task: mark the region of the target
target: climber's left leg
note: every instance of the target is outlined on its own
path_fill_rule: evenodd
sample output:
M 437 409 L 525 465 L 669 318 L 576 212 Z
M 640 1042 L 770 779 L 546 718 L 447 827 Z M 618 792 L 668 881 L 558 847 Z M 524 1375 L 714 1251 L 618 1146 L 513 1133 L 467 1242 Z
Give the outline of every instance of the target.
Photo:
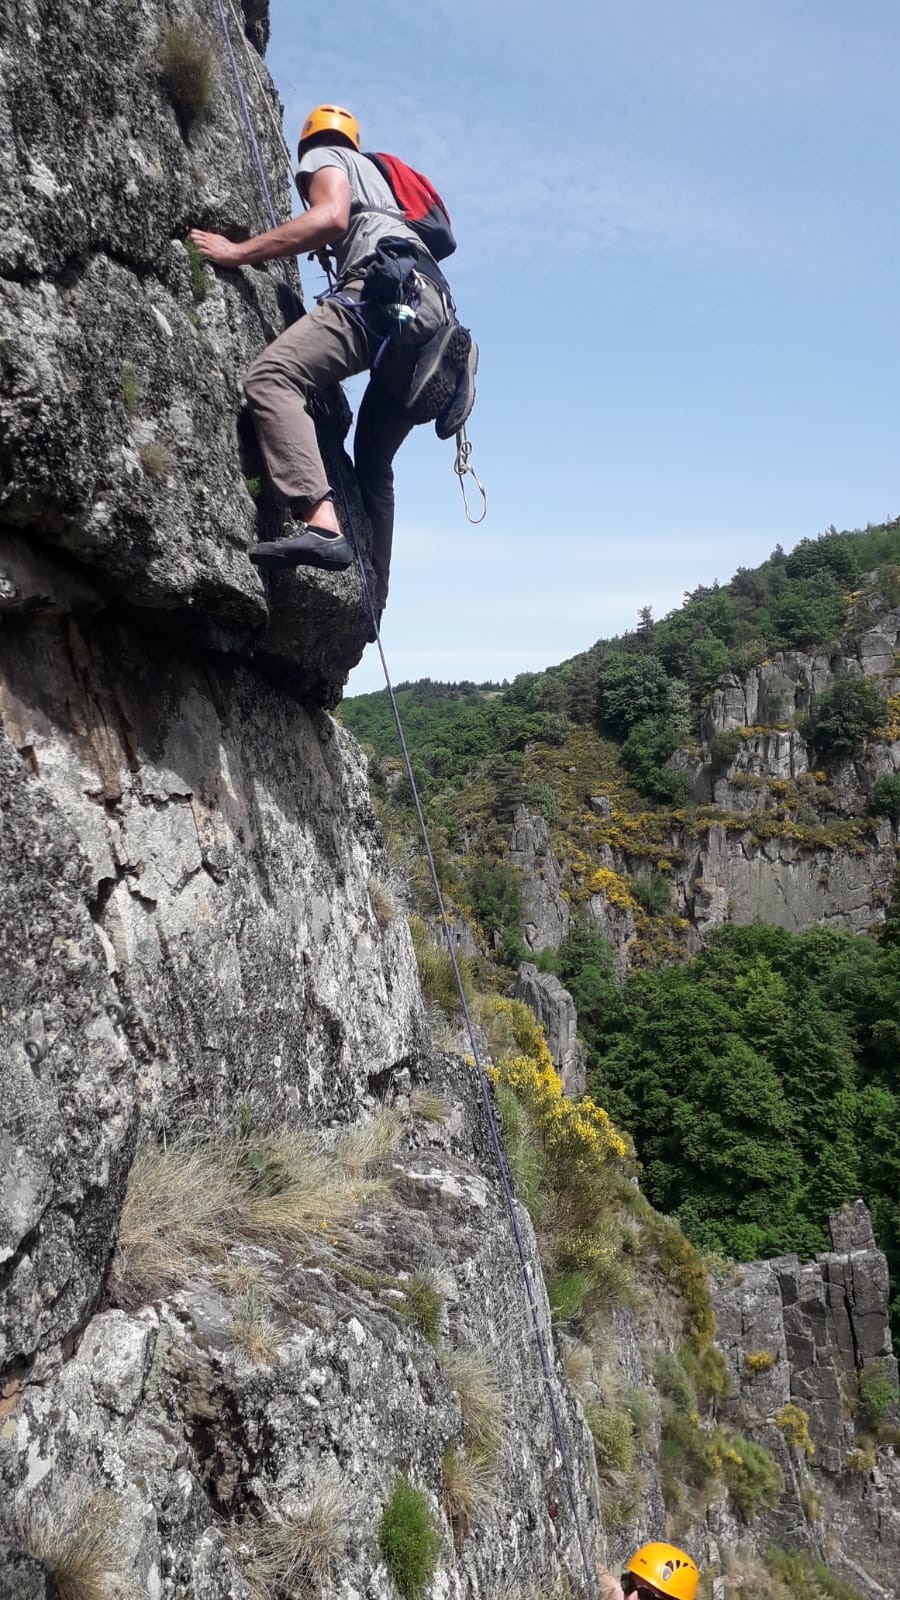
M 376 591 L 373 597 L 379 616 L 387 600 L 394 520 L 394 491 L 393 458 L 414 425 L 399 408 L 395 408 L 377 385 L 369 382 L 359 409 L 354 442 L 355 465 L 363 503 L 373 531 L 372 561 L 376 576 Z

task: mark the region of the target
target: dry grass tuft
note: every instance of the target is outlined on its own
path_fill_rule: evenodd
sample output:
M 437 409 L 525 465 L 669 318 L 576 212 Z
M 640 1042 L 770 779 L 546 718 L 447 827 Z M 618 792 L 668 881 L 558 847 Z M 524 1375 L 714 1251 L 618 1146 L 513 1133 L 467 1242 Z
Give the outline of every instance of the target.
M 264 1285 L 265 1275 L 261 1266 L 255 1263 L 241 1260 L 233 1261 L 229 1259 L 224 1265 L 215 1269 L 212 1275 L 215 1281 L 229 1294 L 247 1294 L 259 1289 Z
M 164 1149 L 148 1143 L 139 1149 L 129 1176 L 113 1276 L 113 1295 L 155 1299 L 184 1285 L 201 1272 L 217 1269 L 224 1282 L 233 1271 L 227 1260 L 228 1250 L 241 1240 L 265 1244 L 308 1240 L 348 1224 L 366 1203 L 389 1190 L 386 1178 L 367 1174 L 366 1167 L 382 1156 L 396 1138 L 400 1119 L 390 1112 L 372 1120 L 368 1130 L 351 1130 L 331 1149 L 309 1132 L 288 1127 L 271 1134 L 187 1132 Z
M 446 1354 L 442 1362 L 449 1383 L 459 1395 L 464 1437 L 467 1447 L 487 1458 L 496 1458 L 500 1443 L 503 1397 L 495 1364 L 482 1352 L 469 1346 Z
M 269 1365 L 274 1361 L 277 1350 L 284 1337 L 283 1331 L 272 1315 L 271 1306 L 266 1296 L 257 1290 L 252 1290 L 242 1295 L 228 1331 L 232 1342 L 241 1348 L 252 1363 Z
M 429 1035 L 433 1047 L 438 1053 L 461 1054 L 464 1047 L 464 1038 L 460 1023 L 455 1021 L 435 1006 L 429 1004 L 426 1008 Z
M 223 1159 L 223 1146 L 208 1137 L 188 1134 L 170 1143 L 166 1150 L 148 1142 L 139 1148 L 130 1171 L 120 1226 L 117 1255 L 113 1275 L 115 1293 L 125 1284 L 151 1298 L 173 1290 L 191 1279 L 200 1264 L 222 1261 L 227 1246 L 237 1237 L 242 1189 L 234 1162 Z
M 565 1352 L 563 1363 L 567 1377 L 580 1398 L 595 1387 L 596 1381 L 593 1350 L 588 1344 L 576 1343 Z
M 447 1516 L 458 1536 L 465 1534 L 475 1518 L 491 1501 L 495 1475 L 492 1464 L 476 1453 L 462 1452 L 451 1444 L 444 1453 L 442 1466 L 444 1506 Z
M 431 1123 L 443 1123 L 447 1121 L 451 1113 L 451 1109 L 447 1101 L 439 1095 L 428 1091 L 414 1091 L 411 1097 L 411 1108 L 414 1116 L 423 1121 Z
M 161 477 L 169 474 L 173 466 L 172 452 L 163 441 L 149 441 L 141 446 L 139 452 L 140 460 L 145 473 L 151 477 Z
M 251 1551 L 245 1565 L 245 1572 L 256 1600 L 279 1600 L 282 1595 L 319 1594 L 323 1585 L 335 1577 L 349 1540 L 350 1521 L 347 1497 L 337 1480 L 325 1479 L 312 1492 L 304 1506 L 291 1516 L 259 1523 L 248 1532 L 246 1525 L 241 1531 Z
M 320 1232 L 347 1225 L 366 1202 L 387 1191 L 385 1179 L 354 1175 L 311 1135 L 288 1128 L 253 1143 L 248 1156 L 255 1178 L 241 1205 L 240 1230 L 247 1236 L 262 1240 L 298 1241 Z
M 51 1580 L 55 1600 L 128 1600 L 133 1592 L 127 1576 L 127 1558 L 118 1503 L 109 1492 L 68 1484 L 65 1495 L 59 1495 L 51 1506 L 45 1502 L 28 1506 L 17 1529 L 21 1548 L 41 1563 Z
M 402 1139 L 404 1128 L 403 1118 L 396 1108 L 384 1108 L 365 1123 L 359 1123 L 340 1136 L 334 1148 L 334 1157 L 344 1169 L 353 1175 L 359 1175 L 368 1168 L 386 1160 L 395 1153 Z
M 161 39 L 159 53 L 160 76 L 179 117 L 185 132 L 198 115 L 209 106 L 216 79 L 216 65 L 210 44 L 196 27 L 172 24 L 165 31 Z
M 395 922 L 400 914 L 400 908 L 395 894 L 391 886 L 378 876 L 372 875 L 368 881 L 368 892 L 374 915 L 379 927 L 383 930 Z

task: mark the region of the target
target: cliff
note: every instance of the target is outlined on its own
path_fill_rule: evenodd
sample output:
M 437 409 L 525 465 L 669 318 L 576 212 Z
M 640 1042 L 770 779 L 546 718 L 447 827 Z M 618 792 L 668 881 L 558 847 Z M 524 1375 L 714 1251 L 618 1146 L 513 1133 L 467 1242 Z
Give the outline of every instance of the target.
M 245 554 L 273 515 L 241 412 L 241 372 L 298 307 L 294 272 L 212 273 L 184 250 L 187 228 L 259 229 L 265 213 L 216 14 L 193 2 L 32 0 L 2 9 L 6 162 L 0 255 L 0 615 L 0 1595 L 6 1600 L 285 1600 L 294 1596 L 561 1596 L 581 1583 L 573 1519 L 501 1184 L 469 1064 L 431 1046 L 416 959 L 357 744 L 329 715 L 367 632 L 359 576 L 296 573 L 262 584 Z M 833 1556 L 798 1520 L 794 1479 L 759 1519 L 723 1454 L 769 1418 L 737 1415 L 716 1433 L 711 1304 L 703 1268 L 676 1226 L 651 1213 L 603 1113 L 565 1099 L 539 1034 L 530 1042 L 556 1117 L 583 1139 L 574 1177 L 605 1153 L 590 1213 L 565 1212 L 561 1177 L 546 1210 L 515 1202 L 588 1560 L 618 1561 L 641 1539 L 671 1531 L 691 1541 L 712 1582 L 735 1549 L 770 1537 Z M 835 1384 L 880 1362 L 890 1390 L 882 1277 L 867 1239 L 868 1279 L 841 1243 L 826 1267 L 752 1266 L 719 1298 L 725 1353 L 742 1375 L 740 1341 L 759 1337 L 753 1296 L 764 1283 L 780 1396 L 811 1394 L 832 1527 L 846 1542 L 848 1571 L 884 1577 L 894 1532 L 888 1439 L 855 1440 L 830 1406 Z M 269 25 L 265 0 L 228 1 L 228 24 L 270 176 L 279 172 L 278 106 L 262 60 Z M 548 889 L 533 897 L 532 948 L 563 937 L 572 899 L 546 830 L 522 811 L 514 847 Z M 574 1009 L 561 986 L 532 971 L 522 981 L 574 1091 L 582 1087 Z M 343 445 L 347 406 L 333 394 L 320 396 L 320 434 L 331 472 L 342 474 L 367 539 Z M 564 1300 L 584 1286 L 553 1257 L 553 1230 L 569 1252 L 590 1251 L 590 1316 Z M 548 1170 L 520 1104 L 521 1193 Z M 669 1448 L 679 1428 L 708 1463 L 702 1493 Z M 841 1286 L 850 1311 L 822 1331 L 812 1308 Z M 582 873 L 599 917 L 623 907 Z M 589 814 L 603 828 L 614 812 L 600 794 Z
M 888 1278 L 885 1258 L 876 1246 L 866 1208 L 859 1203 L 831 1217 L 832 1250 L 806 1265 L 793 1256 L 743 1266 L 714 1288 L 719 1344 L 728 1360 L 734 1390 L 723 1408 L 726 1415 L 742 1415 L 772 1450 L 782 1467 L 787 1491 L 774 1509 L 763 1517 L 760 1533 L 779 1545 L 806 1545 L 822 1554 L 851 1582 L 870 1592 L 895 1595 L 900 1532 L 900 1469 L 895 1455 L 896 1427 L 879 1435 L 879 1425 L 896 1415 L 897 1364 L 892 1352 L 887 1314 Z M 798 1432 L 791 1408 L 801 1411 L 809 1423 Z
M 184 249 L 189 226 L 260 230 L 265 214 L 221 32 L 212 7 L 32 1 L 3 8 L 5 166 L 0 290 L 3 495 L 0 499 L 0 1056 L 4 1089 L 0 1141 L 0 1594 L 12 1600 L 76 1592 L 206 1600 L 282 1592 L 291 1570 L 337 1594 L 393 1592 L 378 1537 L 385 1509 L 408 1476 L 440 1557 L 442 1593 L 493 1593 L 502 1566 L 537 1591 L 571 1564 L 573 1533 L 508 1221 L 465 1064 L 429 1055 L 411 938 L 386 885 L 391 874 L 358 746 L 327 714 L 365 643 L 360 575 L 289 574 L 264 586 L 245 555 L 272 514 L 241 413 L 241 372 L 298 308 L 295 272 L 212 273 Z M 278 205 L 286 213 L 276 99 L 262 63 L 268 12 L 259 0 L 228 21 Z M 559 1402 L 592 1549 L 602 1538 L 592 1444 L 562 1377 Z M 320 396 L 320 434 L 332 473 L 342 473 L 367 538 L 342 440 L 349 418 L 341 395 Z M 473 1386 L 480 1389 L 486 1494 L 470 1467 Z M 454 1465 L 485 1510 L 466 1539 L 474 1503 L 445 1487 Z M 537 1260 L 532 1260 L 539 1315 L 549 1321 Z
M 873 810 L 873 794 L 878 780 L 900 774 L 900 670 L 900 612 L 877 594 L 867 602 L 878 623 L 855 633 L 851 611 L 845 644 L 820 653 L 778 652 L 761 666 L 725 676 L 711 694 L 702 717 L 701 740 L 671 757 L 670 768 L 689 782 L 690 805 L 661 812 L 637 811 L 624 794 L 624 775 L 593 736 L 573 733 L 558 751 L 543 751 L 535 765 L 541 780 L 563 796 L 561 818 L 550 824 L 523 804 L 517 808 L 509 838 L 509 863 L 523 873 L 523 936 L 530 952 L 557 948 L 571 926 L 573 905 L 583 900 L 614 949 L 620 974 L 646 954 L 639 903 L 632 893 L 633 880 L 662 871 L 668 884 L 668 929 L 655 931 L 691 954 L 702 947 L 710 932 L 728 922 L 741 926 L 758 920 L 793 931 L 819 925 L 863 933 L 882 924 L 898 862 L 898 819 Z M 815 698 L 843 677 L 868 680 L 885 702 L 885 722 L 854 756 L 819 767 L 804 724 Z

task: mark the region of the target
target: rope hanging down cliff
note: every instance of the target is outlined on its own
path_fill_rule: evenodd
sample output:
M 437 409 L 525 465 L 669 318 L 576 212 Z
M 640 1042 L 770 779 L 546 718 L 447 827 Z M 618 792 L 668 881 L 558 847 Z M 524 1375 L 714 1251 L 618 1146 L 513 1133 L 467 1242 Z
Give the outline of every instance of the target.
M 565 1437 L 552 1360 L 541 1318 L 497 1118 L 493 1106 L 487 1073 L 481 1056 L 465 994 L 412 763 L 381 638 L 376 607 L 351 512 L 343 476 L 339 475 L 339 489 L 348 533 L 358 567 L 385 680 L 439 910 L 442 928 L 456 981 L 492 1146 L 500 1176 L 517 1252 L 546 1394 L 583 1568 L 587 1593 L 595 1590 L 594 1580 L 578 1505 L 570 1451 Z M 278 226 L 271 195 L 227 22 L 223 0 L 216 0 L 233 74 L 253 156 L 273 226 Z M 463 434 L 458 437 L 457 471 L 464 492 L 464 474 L 473 473 L 468 461 L 468 442 Z

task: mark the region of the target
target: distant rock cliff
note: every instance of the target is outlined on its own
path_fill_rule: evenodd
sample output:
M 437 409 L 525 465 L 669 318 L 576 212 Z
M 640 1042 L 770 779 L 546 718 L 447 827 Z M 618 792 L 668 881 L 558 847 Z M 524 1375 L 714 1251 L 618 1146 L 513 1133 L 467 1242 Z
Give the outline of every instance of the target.
M 703 745 L 677 752 L 670 764 L 688 777 L 694 810 L 689 814 L 674 807 L 664 843 L 671 910 L 682 921 L 678 938 L 690 953 L 700 948 L 710 932 L 728 921 L 741 925 L 760 920 L 795 932 L 817 924 L 862 933 L 882 923 L 897 866 L 900 838 L 895 820 L 872 814 L 872 797 L 877 779 L 900 772 L 900 611 L 876 595 L 867 602 L 878 621 L 853 637 L 852 620 L 848 642 L 825 653 L 783 652 L 741 676 L 728 675 L 713 692 L 703 719 Z M 593 890 L 585 861 L 574 863 L 553 847 L 547 822 L 519 806 L 511 835 L 509 860 L 524 874 L 524 940 L 532 952 L 558 948 L 571 923 L 573 897 L 589 902 L 590 912 L 613 947 L 620 976 L 640 949 L 634 902 L 623 882 L 655 867 L 642 853 L 639 828 L 632 828 L 624 845 L 618 818 L 611 816 L 609 796 L 601 792 L 584 796 L 582 829 L 592 837 L 592 857 L 608 877 Z M 829 687 L 839 673 L 870 678 L 885 702 L 886 727 L 869 739 L 857 757 L 818 770 L 801 726 L 814 697 Z
M 732 1371 L 733 1393 L 725 1414 L 741 1415 L 775 1454 L 785 1474 L 786 1493 L 773 1512 L 766 1514 L 760 1534 L 779 1544 L 810 1545 L 865 1591 L 895 1596 L 900 1555 L 900 1464 L 897 1459 L 897 1363 L 892 1354 L 887 1311 L 889 1293 L 887 1265 L 875 1242 L 867 1211 L 861 1202 L 831 1216 L 832 1251 L 804 1265 L 794 1256 L 742 1266 L 713 1290 L 718 1320 L 718 1340 Z M 878 1444 L 878 1430 L 866 1432 L 865 1383 L 880 1383 L 887 1417 L 894 1419 L 886 1443 Z M 784 1407 L 796 1407 L 806 1414 L 813 1454 L 792 1441 L 791 1420 Z

